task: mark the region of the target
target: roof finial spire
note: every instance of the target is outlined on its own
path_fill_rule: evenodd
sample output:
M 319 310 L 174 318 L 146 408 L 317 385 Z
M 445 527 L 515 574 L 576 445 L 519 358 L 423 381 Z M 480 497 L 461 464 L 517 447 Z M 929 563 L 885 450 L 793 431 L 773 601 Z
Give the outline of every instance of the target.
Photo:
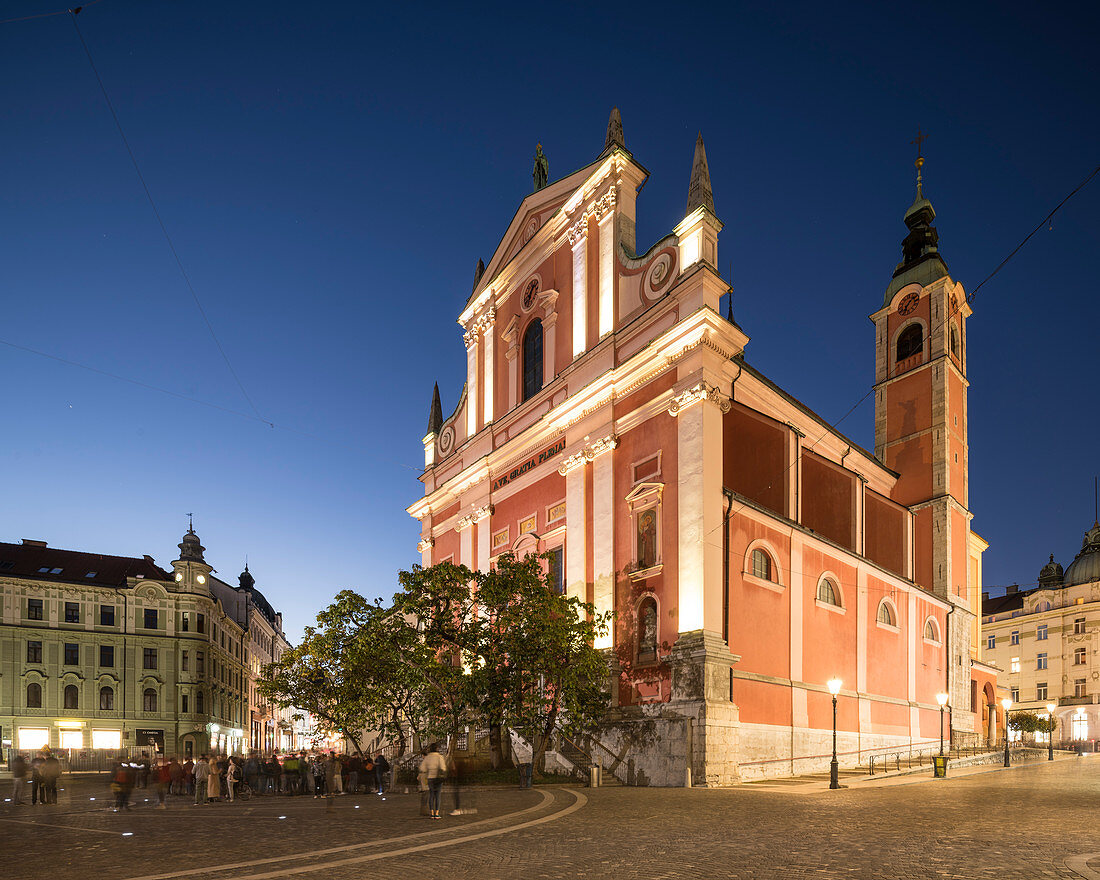
M 606 155 L 611 152 L 617 147 L 621 148 L 625 150 L 625 141 L 621 117 L 618 107 L 613 107 L 609 119 L 605 140 L 605 144 L 601 157 Z
M 923 133 L 918 127 L 917 136 L 909 143 L 917 145 L 918 156 L 915 162 L 915 166 L 917 170 L 917 199 L 923 199 L 922 186 L 922 168 L 924 161 L 922 153 L 922 142 L 927 139 L 928 135 Z
M 713 215 L 715 211 L 709 171 L 703 139 L 700 131 L 697 137 L 690 180 L 686 214 L 687 216 L 700 207 L 704 207 Z
M 188 514 L 189 520 L 189 531 L 193 532 L 193 515 L 190 511 Z
M 428 434 L 438 434 L 442 430 L 443 420 L 441 409 L 441 402 L 438 387 L 438 383 L 435 383 L 430 410 L 428 429 Z

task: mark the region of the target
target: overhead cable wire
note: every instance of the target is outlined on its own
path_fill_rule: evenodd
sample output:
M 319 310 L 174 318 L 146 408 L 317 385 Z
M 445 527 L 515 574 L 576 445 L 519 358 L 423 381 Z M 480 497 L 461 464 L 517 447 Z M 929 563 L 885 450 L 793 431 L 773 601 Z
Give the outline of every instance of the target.
M 66 358 L 6 340 L 0 338 L 0 345 L 48 359 L 69 366 L 84 370 L 141 388 L 170 396 L 175 398 L 263 424 L 273 429 L 297 434 L 326 442 L 362 454 L 365 450 L 352 444 L 335 441 L 330 435 L 322 435 L 272 421 L 253 414 L 198 398 L 84 363 Z M 419 473 L 424 470 L 398 461 L 387 462 Z
M 83 7 L 76 7 L 69 11 L 73 25 L 115 124 L 153 213 L 166 241 L 183 280 L 216 346 L 241 393 L 258 419 L 265 422 L 240 379 L 221 343 L 191 281 L 155 201 L 100 74 L 77 20 L 77 15 Z
M 97 3 L 101 2 L 101 0 L 91 0 L 81 6 L 50 12 L 10 18 L 0 20 L 0 25 L 58 16 L 69 14 L 75 15 L 84 9 Z
M 1059 210 L 1064 206 L 1100 173 L 1100 165 L 1098 165 L 1066 195 L 978 285 L 966 295 L 965 300 L 968 304 L 972 302 L 979 290 L 995 276 L 1018 254 L 1037 232 L 1050 223 Z M 822 419 L 827 428 L 806 448 L 811 451 L 824 439 L 831 434 L 839 434 L 838 426 L 844 421 L 875 392 L 873 386 L 833 424 Z M 929 339 L 946 325 L 958 312 L 960 307 L 956 305 L 945 318 L 928 333 Z M 797 458 L 778 473 L 777 478 L 785 477 L 798 462 Z M 728 514 L 730 519 L 748 506 L 748 502 L 741 502 L 739 507 Z M 705 538 L 722 528 L 725 523 L 720 523 L 709 531 Z M 767 488 L 774 486 L 774 478 Z

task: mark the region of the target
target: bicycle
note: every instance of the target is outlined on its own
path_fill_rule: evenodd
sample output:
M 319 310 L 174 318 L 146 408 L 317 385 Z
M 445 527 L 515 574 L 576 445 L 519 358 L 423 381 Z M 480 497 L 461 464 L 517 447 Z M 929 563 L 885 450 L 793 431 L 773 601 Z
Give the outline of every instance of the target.
M 246 800 L 250 799 L 253 795 L 254 792 L 247 782 L 241 781 L 237 783 L 234 791 L 235 799 Z

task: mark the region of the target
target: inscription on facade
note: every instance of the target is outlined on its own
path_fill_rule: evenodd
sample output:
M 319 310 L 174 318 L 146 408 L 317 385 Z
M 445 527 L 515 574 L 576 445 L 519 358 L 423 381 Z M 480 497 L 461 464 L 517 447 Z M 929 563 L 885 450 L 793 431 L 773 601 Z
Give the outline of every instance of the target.
M 495 479 L 492 485 L 492 490 L 496 490 L 549 460 L 563 451 L 567 442 L 563 437 L 552 445 L 541 451 L 507 473 Z

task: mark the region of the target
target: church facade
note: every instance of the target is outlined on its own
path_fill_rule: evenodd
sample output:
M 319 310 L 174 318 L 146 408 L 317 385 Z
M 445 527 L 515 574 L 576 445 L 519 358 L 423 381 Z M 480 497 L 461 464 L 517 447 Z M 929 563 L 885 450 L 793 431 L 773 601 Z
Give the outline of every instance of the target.
M 834 715 L 828 681 L 840 679 L 836 724 L 842 765 L 883 747 L 939 740 L 939 693 L 948 693 L 950 732 L 958 739 L 983 735 L 980 718 L 993 699 L 994 670 L 981 663 L 978 629 L 982 541 L 970 528 L 967 474 L 966 296 L 939 256 L 933 209 L 921 193 L 907 213 L 903 258 L 871 318 L 875 327 L 875 450 L 864 450 L 756 370 L 747 359 L 748 335 L 719 305 L 730 289 L 718 273 L 718 220 L 702 137 L 696 143 L 684 220 L 642 253 L 635 240 L 636 197 L 648 174 L 627 149 L 617 109 L 612 115 L 603 151 L 592 164 L 549 184 L 536 164 L 535 192 L 523 199 L 488 266 L 479 263 L 473 291 L 459 317 L 467 352 L 467 380 L 452 414 L 445 419 L 436 387 L 424 447 L 424 496 L 408 509 L 421 524 L 420 552 L 424 566 L 447 560 L 485 569 L 503 552 L 544 553 L 553 586 L 616 615 L 613 631 L 598 647 L 608 650 L 612 704 L 599 738 L 618 776 L 639 783 L 727 785 L 743 779 L 819 769 L 829 760 Z

